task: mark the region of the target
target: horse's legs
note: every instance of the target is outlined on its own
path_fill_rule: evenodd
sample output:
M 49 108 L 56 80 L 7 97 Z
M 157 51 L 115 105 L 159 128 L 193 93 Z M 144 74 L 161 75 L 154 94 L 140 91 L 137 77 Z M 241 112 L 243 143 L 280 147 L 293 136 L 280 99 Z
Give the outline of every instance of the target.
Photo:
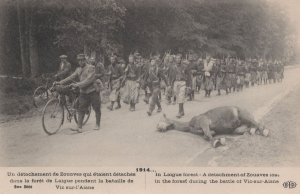
M 241 125 L 241 126 L 237 128 L 232 132 L 235 134 L 243 135 L 244 133 L 249 131 L 249 127 L 246 125 Z

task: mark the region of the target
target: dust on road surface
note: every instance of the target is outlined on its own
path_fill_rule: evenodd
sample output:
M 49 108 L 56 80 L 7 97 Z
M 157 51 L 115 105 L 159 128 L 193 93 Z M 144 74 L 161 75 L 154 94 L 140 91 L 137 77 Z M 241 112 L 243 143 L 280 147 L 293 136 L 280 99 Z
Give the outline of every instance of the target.
M 197 115 L 215 107 L 230 105 L 239 106 L 247 109 L 263 121 L 271 131 L 271 136 L 267 138 L 260 136 L 241 136 L 227 137 L 227 146 L 212 149 L 209 143 L 201 137 L 196 135 L 174 131 L 163 133 L 157 132 L 156 126 L 163 113 L 156 113 L 149 118 L 146 114 L 147 106 L 141 101 L 137 106 L 135 112 L 129 112 L 128 107 L 124 104 L 121 110 L 109 112 L 103 106 L 102 111 L 101 131 L 90 130 L 94 125 L 95 120 L 93 114 L 85 128 L 86 132 L 79 134 L 73 132 L 69 129 L 74 126 L 74 123 L 64 125 L 58 134 L 49 136 L 42 131 L 41 117 L 26 118 L 1 124 L 1 144 L 0 166 L 135 166 L 248 166 L 299 165 L 299 161 L 293 152 L 299 149 L 299 120 L 300 110 L 298 101 L 300 94 L 299 79 L 300 68 L 286 69 L 285 78 L 283 83 L 264 85 L 253 87 L 238 93 L 233 93 L 229 95 L 216 96 L 214 91 L 212 98 L 203 98 L 203 91 L 196 96 L 196 101 L 185 103 L 185 110 L 186 114 L 182 121 L 189 121 L 193 115 Z M 174 119 L 177 112 L 177 106 L 163 104 L 163 110 L 170 118 Z

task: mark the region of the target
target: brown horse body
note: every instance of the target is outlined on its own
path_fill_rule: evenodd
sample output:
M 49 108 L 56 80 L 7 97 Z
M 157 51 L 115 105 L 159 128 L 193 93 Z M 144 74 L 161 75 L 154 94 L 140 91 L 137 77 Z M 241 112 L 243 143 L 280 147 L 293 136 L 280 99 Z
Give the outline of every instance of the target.
M 169 119 L 164 115 L 164 119 L 157 125 L 158 129 L 162 132 L 169 130 L 177 130 L 187 132 L 202 134 L 209 140 L 213 140 L 213 136 L 219 134 L 243 134 L 246 132 L 250 132 L 251 128 L 255 131 L 250 133 L 253 133 L 257 132 L 266 136 L 268 135 L 268 131 L 265 130 L 261 125 L 257 123 L 252 115 L 246 110 L 233 106 L 225 106 L 223 107 L 218 107 L 210 110 L 204 113 L 194 117 L 188 122 L 180 122 Z

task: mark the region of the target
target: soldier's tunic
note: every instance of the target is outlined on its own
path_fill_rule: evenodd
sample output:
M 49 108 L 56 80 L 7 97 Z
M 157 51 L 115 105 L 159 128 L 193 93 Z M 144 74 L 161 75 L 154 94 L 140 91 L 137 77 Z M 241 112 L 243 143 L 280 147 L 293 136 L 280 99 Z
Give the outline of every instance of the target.
M 221 65 L 217 66 L 216 77 L 216 89 L 219 90 L 224 89 L 224 85 L 225 71 L 225 65 L 223 64 L 219 64 Z
M 110 85 L 109 87 L 111 92 L 109 97 L 110 101 L 115 102 L 120 96 L 120 90 L 123 73 L 123 69 L 122 69 L 121 65 L 117 64 L 113 65 L 112 63 L 108 68 L 108 71 L 110 75 Z
M 145 77 L 147 81 L 148 85 L 148 86 L 150 89 L 151 94 L 150 103 L 149 102 L 150 106 L 149 109 L 151 113 L 154 109 L 156 104 L 159 107 L 157 108 L 161 108 L 160 102 L 159 102 L 160 84 L 160 83 L 163 79 L 168 86 L 168 82 L 164 74 L 163 73 L 162 69 L 161 69 L 157 67 L 153 68 L 151 67 Z
M 80 88 L 79 105 L 79 111 L 83 112 L 87 111 L 90 104 L 92 104 L 93 109 L 95 110 L 96 114 L 100 114 L 100 107 L 99 92 L 96 92 L 96 90 L 94 86 L 95 76 L 95 67 L 91 65 L 86 65 L 82 68 L 83 67 L 78 67 L 73 74 L 61 81 L 59 83 L 63 85 L 72 81 L 73 80 L 79 80 L 79 82 L 75 85 Z
M 256 63 L 251 63 L 250 70 L 251 77 L 250 78 L 251 85 L 254 85 L 256 83 L 257 77 L 257 70 Z
M 214 62 L 212 61 L 205 61 L 204 66 L 204 72 L 205 70 L 204 77 L 204 89 L 207 90 L 213 90 L 214 86 L 212 74 L 212 69 L 214 65 Z
M 245 79 L 245 69 L 243 65 L 241 65 L 243 64 L 239 65 L 236 67 L 237 79 L 237 85 L 238 91 L 242 89 L 244 85 Z
M 251 79 L 251 75 L 249 67 L 249 64 L 246 63 L 245 68 L 245 86 L 248 87 Z
M 168 68 L 166 72 L 167 78 L 168 84 L 169 82 L 169 87 L 167 87 L 167 92 L 166 96 L 169 101 L 170 101 L 173 96 L 175 95 L 174 90 L 174 83 L 176 79 L 176 64 L 174 63 L 169 63 L 168 66 Z
M 204 64 L 202 61 L 197 65 L 196 80 L 196 85 L 199 90 L 200 90 L 204 82 L 204 71 L 203 73 L 204 69 Z
M 271 62 L 268 66 L 268 78 L 269 80 L 274 79 L 274 66 Z
M 229 64 L 228 63 L 225 67 L 226 74 L 225 75 L 224 81 L 225 85 L 225 89 L 227 90 L 231 88 L 232 87 L 231 74 L 231 69 Z
M 237 86 L 237 78 L 236 69 L 236 65 L 233 61 L 229 63 L 229 73 L 231 84 L 231 86 L 234 90 Z
M 126 80 L 125 87 L 125 95 L 123 101 L 128 104 L 131 103 L 135 104 L 138 103 L 138 93 L 139 83 L 137 82 L 138 80 L 139 74 L 139 70 L 136 64 L 131 64 L 129 63 L 126 68 L 125 71 Z
M 268 78 L 267 69 L 267 65 L 265 62 L 262 66 L 262 79 L 265 83 Z
M 179 104 L 184 103 L 185 101 L 186 82 L 187 78 L 186 79 L 187 71 L 186 66 L 183 64 L 176 64 L 175 68 L 176 74 L 174 85 L 174 90 L 176 98 L 176 102 Z

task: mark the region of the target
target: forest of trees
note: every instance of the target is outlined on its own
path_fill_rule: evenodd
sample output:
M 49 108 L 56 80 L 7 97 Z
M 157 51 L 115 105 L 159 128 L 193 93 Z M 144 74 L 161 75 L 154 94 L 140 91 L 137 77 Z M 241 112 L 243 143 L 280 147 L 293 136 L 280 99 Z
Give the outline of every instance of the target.
M 284 11 L 264 0 L 3 0 L 0 7 L 0 53 L 1 73 L 26 77 L 36 77 L 43 73 L 55 71 L 58 67 L 59 60 L 58 56 L 62 54 L 68 55 L 70 62 L 74 64 L 75 55 L 82 52 L 88 53 L 95 52 L 97 56 L 107 57 L 114 52 L 125 58 L 133 51 L 138 50 L 143 56 L 147 57 L 151 54 L 162 53 L 169 49 L 174 53 L 192 50 L 199 54 L 209 53 L 217 57 L 223 57 L 229 55 L 244 58 L 252 57 L 270 59 L 279 59 L 287 61 L 293 60 L 295 56 L 293 49 L 295 38 Z

